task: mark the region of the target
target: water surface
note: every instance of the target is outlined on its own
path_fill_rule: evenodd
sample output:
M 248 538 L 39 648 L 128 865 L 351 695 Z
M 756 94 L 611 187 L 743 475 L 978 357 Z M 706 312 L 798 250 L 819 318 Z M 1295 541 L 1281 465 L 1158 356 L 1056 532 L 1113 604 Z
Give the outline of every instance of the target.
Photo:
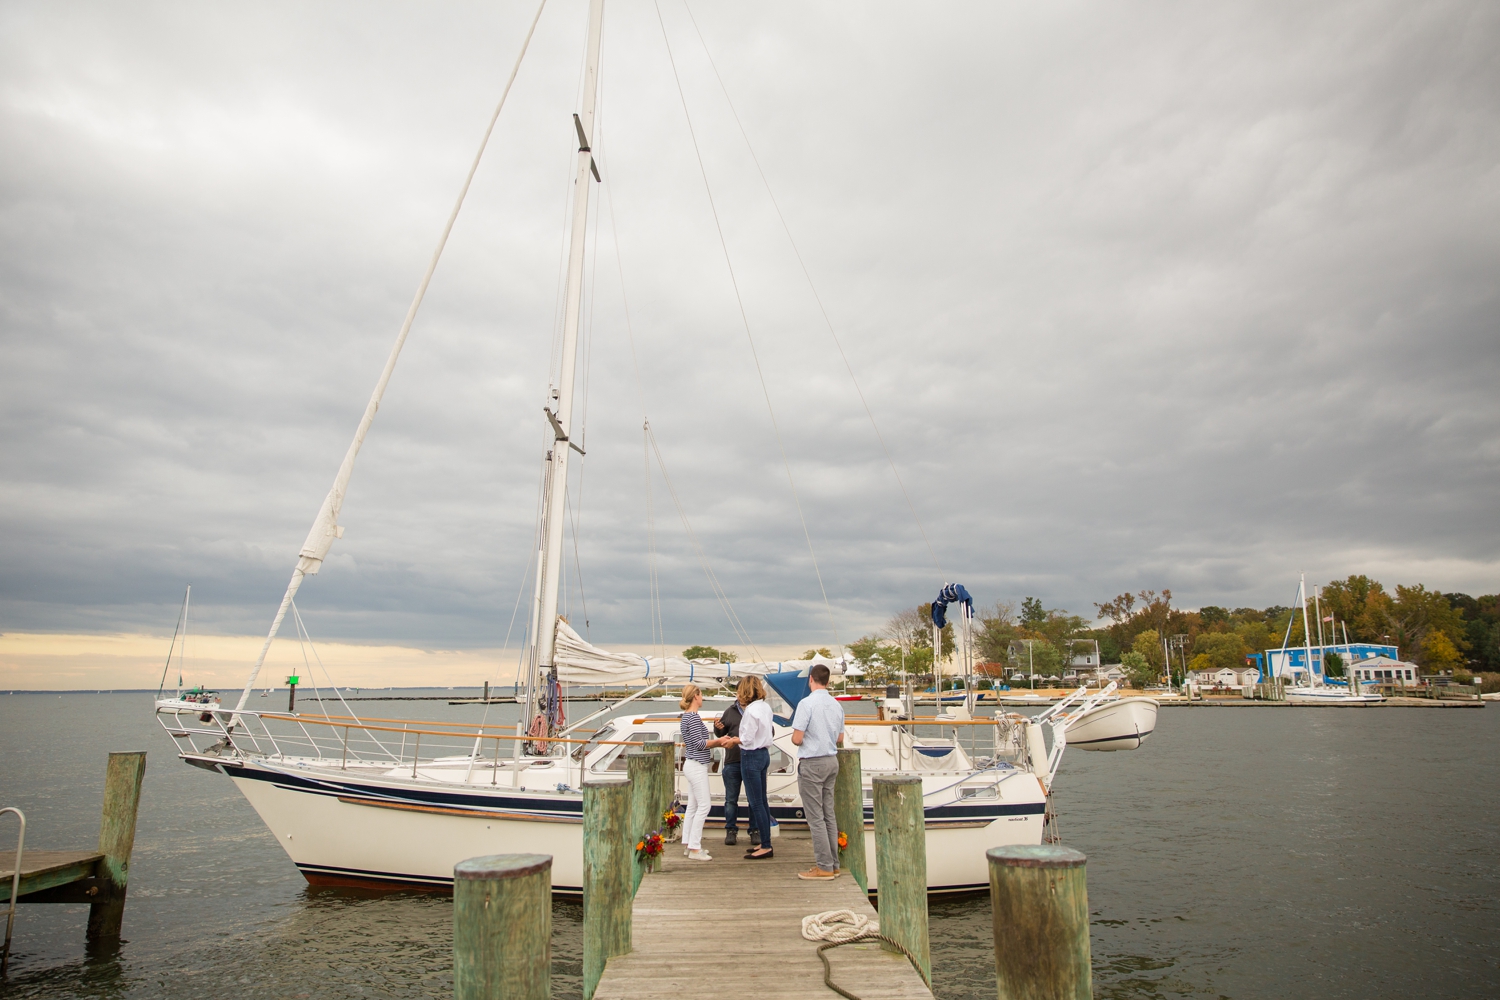
M 1487 710 L 1163 709 L 1156 735 L 1136 753 L 1067 753 L 1057 784 L 1063 842 L 1087 852 L 1096 992 L 1099 997 L 1486 997 L 1500 994 L 1500 711 Z M 0 803 L 25 809 L 33 847 L 84 847 L 96 842 L 106 752 L 145 749 L 149 752 L 121 949 L 90 959 L 82 947 L 86 906 L 20 907 L 6 997 L 317 998 L 450 997 L 452 953 L 451 901 L 443 896 L 312 890 L 227 779 L 179 763 L 144 694 L 0 694 Z M 983 896 L 932 901 L 931 931 L 936 992 L 945 1000 L 995 996 L 988 899 Z M 581 912 L 575 903 L 554 905 L 554 997 L 577 997 L 580 989 Z M 477 721 L 484 708 L 428 701 L 356 704 L 369 715 Z M 5 818 L 0 847 L 13 845 L 13 822 Z

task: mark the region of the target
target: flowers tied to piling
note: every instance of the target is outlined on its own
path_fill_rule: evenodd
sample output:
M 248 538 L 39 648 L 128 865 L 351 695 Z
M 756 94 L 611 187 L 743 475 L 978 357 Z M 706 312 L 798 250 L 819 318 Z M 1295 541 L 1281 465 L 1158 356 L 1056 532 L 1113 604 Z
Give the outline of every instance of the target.
M 662 821 L 665 828 L 669 833 L 675 831 L 677 827 L 681 824 L 682 816 L 671 807 L 662 815 Z
M 847 849 L 848 845 L 848 837 L 847 833 L 843 831 L 839 831 L 837 838 L 838 848 L 841 852 Z
M 661 855 L 664 849 L 664 839 L 660 830 L 646 834 L 635 845 L 637 861 L 644 862 L 649 865 L 653 863 L 655 859 Z

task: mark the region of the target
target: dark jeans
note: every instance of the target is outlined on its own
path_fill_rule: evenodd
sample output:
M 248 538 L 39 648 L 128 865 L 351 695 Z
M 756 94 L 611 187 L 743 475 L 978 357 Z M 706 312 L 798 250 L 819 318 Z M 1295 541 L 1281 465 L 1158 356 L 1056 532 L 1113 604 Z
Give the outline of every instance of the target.
M 742 784 L 741 763 L 737 761 L 723 764 L 722 774 L 724 789 L 724 826 L 726 830 L 736 828 L 738 816 L 738 801 Z M 754 823 L 753 810 L 750 817 L 750 829 L 753 841 L 757 828 Z
M 740 771 L 744 783 L 750 811 L 750 828 L 760 832 L 759 844 L 766 847 L 771 847 L 771 821 L 767 796 L 767 779 L 770 761 L 769 748 L 755 750 L 741 750 Z M 726 783 L 726 804 L 728 796 Z

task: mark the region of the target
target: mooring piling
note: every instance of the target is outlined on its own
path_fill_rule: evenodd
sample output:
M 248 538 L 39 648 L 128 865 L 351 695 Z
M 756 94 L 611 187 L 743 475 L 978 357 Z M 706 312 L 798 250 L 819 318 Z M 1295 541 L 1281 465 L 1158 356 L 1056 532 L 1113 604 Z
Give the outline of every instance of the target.
M 630 823 L 627 831 L 631 862 L 631 891 L 633 895 L 638 889 L 645 871 L 645 862 L 637 860 L 634 845 L 651 832 L 659 828 L 661 811 L 657 809 L 661 782 L 659 773 L 664 761 L 659 753 L 630 747 L 626 752 L 627 770 L 631 785 Z
M 102 943 L 120 938 L 146 754 L 142 752 L 111 752 L 108 758 L 98 849 L 102 857 L 97 866 L 98 894 L 91 902 L 86 938 L 89 943 Z
M 511 854 L 477 857 L 460 862 L 454 869 L 454 1000 L 548 1000 L 550 993 L 552 915 L 551 884 L 552 855 Z
M 1063 846 L 1042 844 L 998 847 L 987 850 L 989 871 L 998 1000 L 1089 1000 L 1092 996 L 1089 925 L 1085 854 Z
M 630 830 L 632 787 L 628 780 L 586 781 L 583 787 L 583 909 L 584 915 L 583 1000 L 591 1000 L 609 958 L 630 952 L 632 936 L 633 867 L 633 836 Z
M 671 741 L 648 741 L 643 744 L 644 751 L 658 753 L 663 762 L 659 777 L 660 783 L 656 811 L 658 819 L 670 807 L 675 795 L 675 743 Z
M 928 922 L 925 829 L 922 782 L 919 777 L 911 775 L 877 775 L 873 779 L 878 904 L 881 932 L 907 949 L 916 959 L 926 980 L 931 982 L 931 967 Z
M 840 867 L 852 876 L 863 891 L 868 891 L 865 839 L 864 804 L 862 780 L 861 751 L 855 748 L 839 748 L 838 753 L 839 770 L 835 784 L 835 811 L 838 830 L 846 835 L 847 847 L 840 852 Z

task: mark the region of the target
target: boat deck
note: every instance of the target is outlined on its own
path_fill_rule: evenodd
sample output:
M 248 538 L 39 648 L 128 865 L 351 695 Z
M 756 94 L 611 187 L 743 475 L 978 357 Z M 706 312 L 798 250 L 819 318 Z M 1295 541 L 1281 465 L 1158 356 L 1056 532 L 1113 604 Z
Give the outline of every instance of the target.
M 737 848 L 724 846 L 721 825 L 708 826 L 703 843 L 715 860 L 697 863 L 683 858 L 681 844 L 669 844 L 663 869 L 644 877 L 633 904 L 633 953 L 610 959 L 594 998 L 600 1000 L 715 993 L 728 986 L 738 995 L 774 996 L 779 1000 L 824 1000 L 835 995 L 825 985 L 816 943 L 800 936 L 803 916 L 844 908 L 874 918 L 875 911 L 852 878 L 846 874 L 827 882 L 801 881 L 795 874 L 812 866 L 811 837 L 805 832 L 784 831 L 775 841 L 775 857 L 764 861 L 743 861 L 747 838 Z M 905 956 L 884 951 L 878 943 L 860 943 L 827 951 L 834 983 L 866 1000 L 929 1000 L 933 996 Z

